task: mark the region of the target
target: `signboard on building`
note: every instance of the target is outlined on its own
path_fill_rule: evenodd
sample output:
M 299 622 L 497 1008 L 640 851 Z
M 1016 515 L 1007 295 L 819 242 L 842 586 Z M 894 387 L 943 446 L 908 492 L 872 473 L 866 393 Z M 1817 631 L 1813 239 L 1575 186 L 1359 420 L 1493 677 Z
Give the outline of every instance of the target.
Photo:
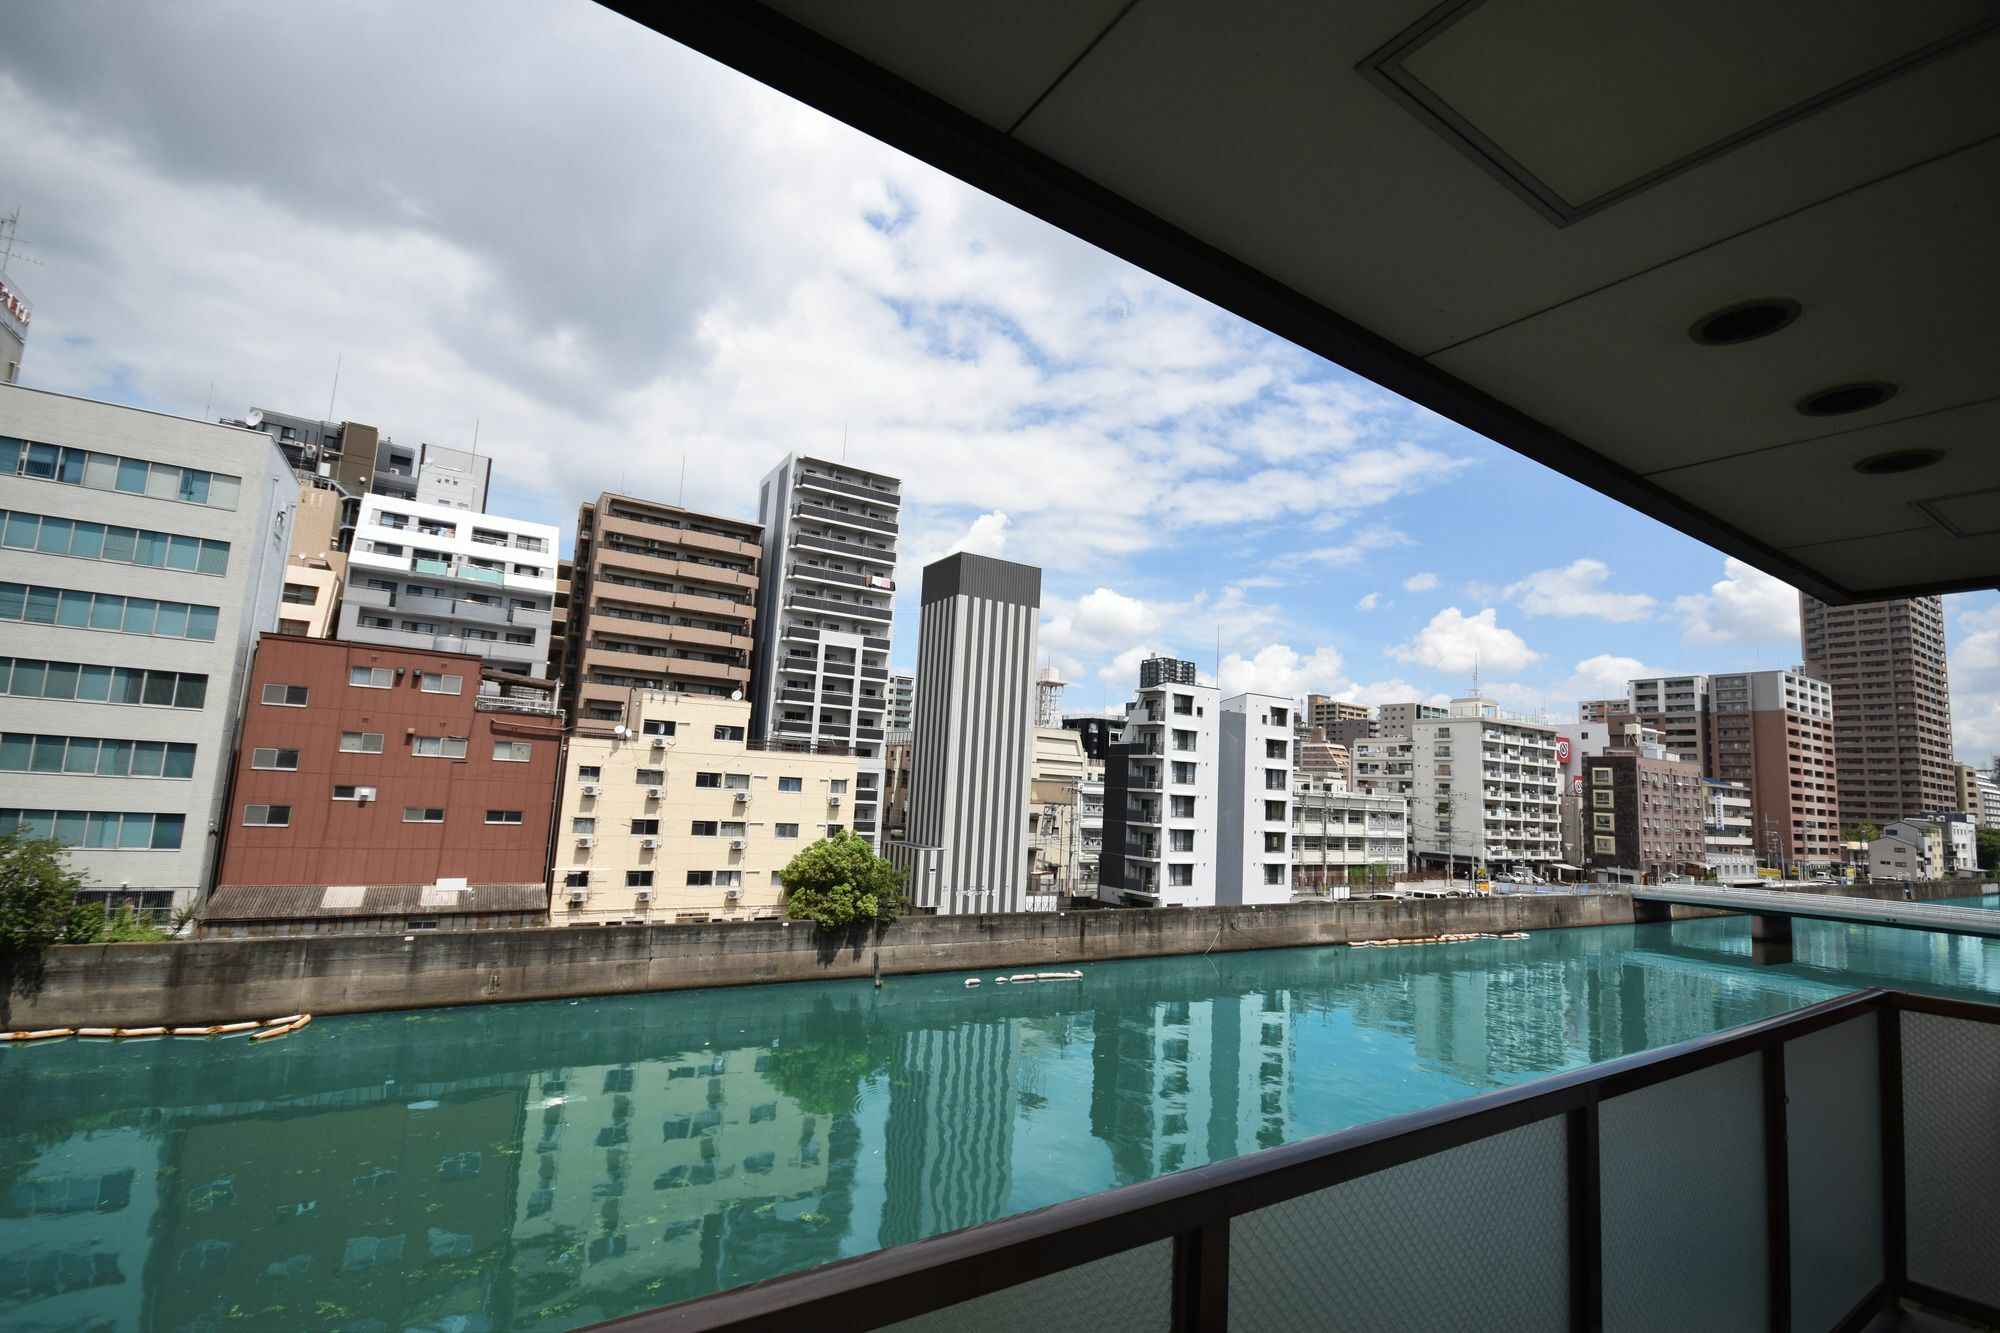
M 25 341 L 31 318 L 32 307 L 18 291 L 0 279 L 0 324 L 4 324 L 18 337 Z

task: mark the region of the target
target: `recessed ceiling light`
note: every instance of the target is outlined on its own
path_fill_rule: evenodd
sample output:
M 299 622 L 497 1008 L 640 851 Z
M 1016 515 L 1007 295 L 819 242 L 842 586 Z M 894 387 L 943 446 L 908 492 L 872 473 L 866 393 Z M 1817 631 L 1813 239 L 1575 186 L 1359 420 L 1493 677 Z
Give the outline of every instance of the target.
M 1833 387 L 1808 395 L 1796 404 L 1796 411 L 1808 416 L 1828 416 L 1843 415 L 1862 411 L 1875 407 L 1894 397 L 1897 392 L 1897 386 L 1884 382 L 1858 382 Z
M 1891 451 L 1864 458 L 1853 465 L 1856 472 L 1876 476 L 1900 474 L 1928 467 L 1941 460 L 1944 455 L 1942 450 L 1930 448 L 1916 448 Z
M 1751 341 L 1780 331 L 1797 319 L 1801 312 L 1801 304 L 1788 298 L 1765 298 L 1724 307 L 1701 318 L 1689 329 L 1689 336 L 1700 345 L 1731 345 Z

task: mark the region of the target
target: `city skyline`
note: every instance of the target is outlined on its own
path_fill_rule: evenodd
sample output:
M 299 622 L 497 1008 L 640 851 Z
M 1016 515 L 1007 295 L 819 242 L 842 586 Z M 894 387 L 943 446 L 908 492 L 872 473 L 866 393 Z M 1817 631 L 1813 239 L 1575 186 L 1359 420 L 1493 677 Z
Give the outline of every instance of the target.
M 643 40 L 618 16 L 581 3 L 476 24 L 447 9 L 374 25 L 307 13 L 23 11 L 0 18 L 0 104 L 20 129 L 15 175 L 36 322 L 21 373 L 29 386 L 210 419 L 261 404 L 366 421 L 405 441 L 478 448 L 496 461 L 490 512 L 561 525 L 568 550 L 577 503 L 606 489 L 754 519 L 757 477 L 790 451 L 814 452 L 905 479 L 907 499 L 892 665 L 913 663 L 916 570 L 953 549 L 1030 561 L 1047 570 L 1041 654 L 1069 677 L 1076 712 L 1117 705 L 1149 652 L 1191 657 L 1224 688 L 1380 702 L 1461 695 L 1476 669 L 1489 697 L 1557 717 L 1637 676 L 1793 667 L 1801 659 L 1791 590 L 669 42 Z M 300 48 L 378 77 L 381 96 L 353 115 L 245 117 L 212 67 Z M 1987 591 L 1946 599 L 1956 755 L 1983 766 L 2000 747 L 2000 596 Z M 531 59 L 562 104 L 429 62 L 421 36 L 435 24 L 499 62 Z M 572 151 L 611 123 L 658 127 L 613 149 Z M 118 72 L 143 55 L 158 78 L 139 84 Z M 519 168 L 500 169 L 483 145 L 504 140 Z

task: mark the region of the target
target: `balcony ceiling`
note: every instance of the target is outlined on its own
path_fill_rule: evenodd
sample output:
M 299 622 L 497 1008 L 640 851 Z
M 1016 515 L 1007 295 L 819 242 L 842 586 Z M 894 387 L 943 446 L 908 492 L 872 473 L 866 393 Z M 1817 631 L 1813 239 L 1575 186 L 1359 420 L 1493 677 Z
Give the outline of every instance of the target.
M 1678 529 L 1833 601 L 1982 587 L 2000 582 L 2000 361 L 1993 306 L 2000 293 L 2000 49 L 1992 0 L 1827 0 L 1813 5 L 1694 0 L 1672 6 L 1561 0 L 1200 3 L 1196 0 L 778 0 L 766 5 L 715 0 L 606 0 L 620 11 Z M 1721 307 L 1772 297 L 1797 301 L 1801 314 L 1778 333 L 1731 345 L 1698 345 L 1689 329 Z M 1848 415 L 1805 416 L 1794 405 L 1827 387 L 1892 382 L 1894 397 Z M 1914 471 L 1865 475 L 1856 463 L 1926 449 L 1943 457 Z

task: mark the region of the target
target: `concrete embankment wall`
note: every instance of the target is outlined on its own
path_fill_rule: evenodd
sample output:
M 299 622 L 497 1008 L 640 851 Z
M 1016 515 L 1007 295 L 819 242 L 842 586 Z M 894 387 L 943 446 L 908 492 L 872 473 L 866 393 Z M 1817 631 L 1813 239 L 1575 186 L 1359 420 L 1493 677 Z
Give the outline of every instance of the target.
M 1115 910 L 955 917 L 919 916 L 830 936 L 805 923 L 774 922 L 218 940 L 56 947 L 31 960 L 0 961 L 0 979 L 6 982 L 0 1029 L 88 1026 L 190 1025 L 301 1012 L 325 1014 L 755 984 L 942 971 L 1033 970 L 1109 959 L 1338 944 L 1363 940 L 1633 923 L 1634 903 L 1623 893 L 1403 902 L 1360 901 L 1249 908 Z M 1965 883 L 1915 888 L 1928 899 L 1980 891 Z M 1901 898 L 1903 885 L 1847 886 L 1870 897 Z M 1675 917 L 1715 916 L 1710 910 L 1680 908 Z

